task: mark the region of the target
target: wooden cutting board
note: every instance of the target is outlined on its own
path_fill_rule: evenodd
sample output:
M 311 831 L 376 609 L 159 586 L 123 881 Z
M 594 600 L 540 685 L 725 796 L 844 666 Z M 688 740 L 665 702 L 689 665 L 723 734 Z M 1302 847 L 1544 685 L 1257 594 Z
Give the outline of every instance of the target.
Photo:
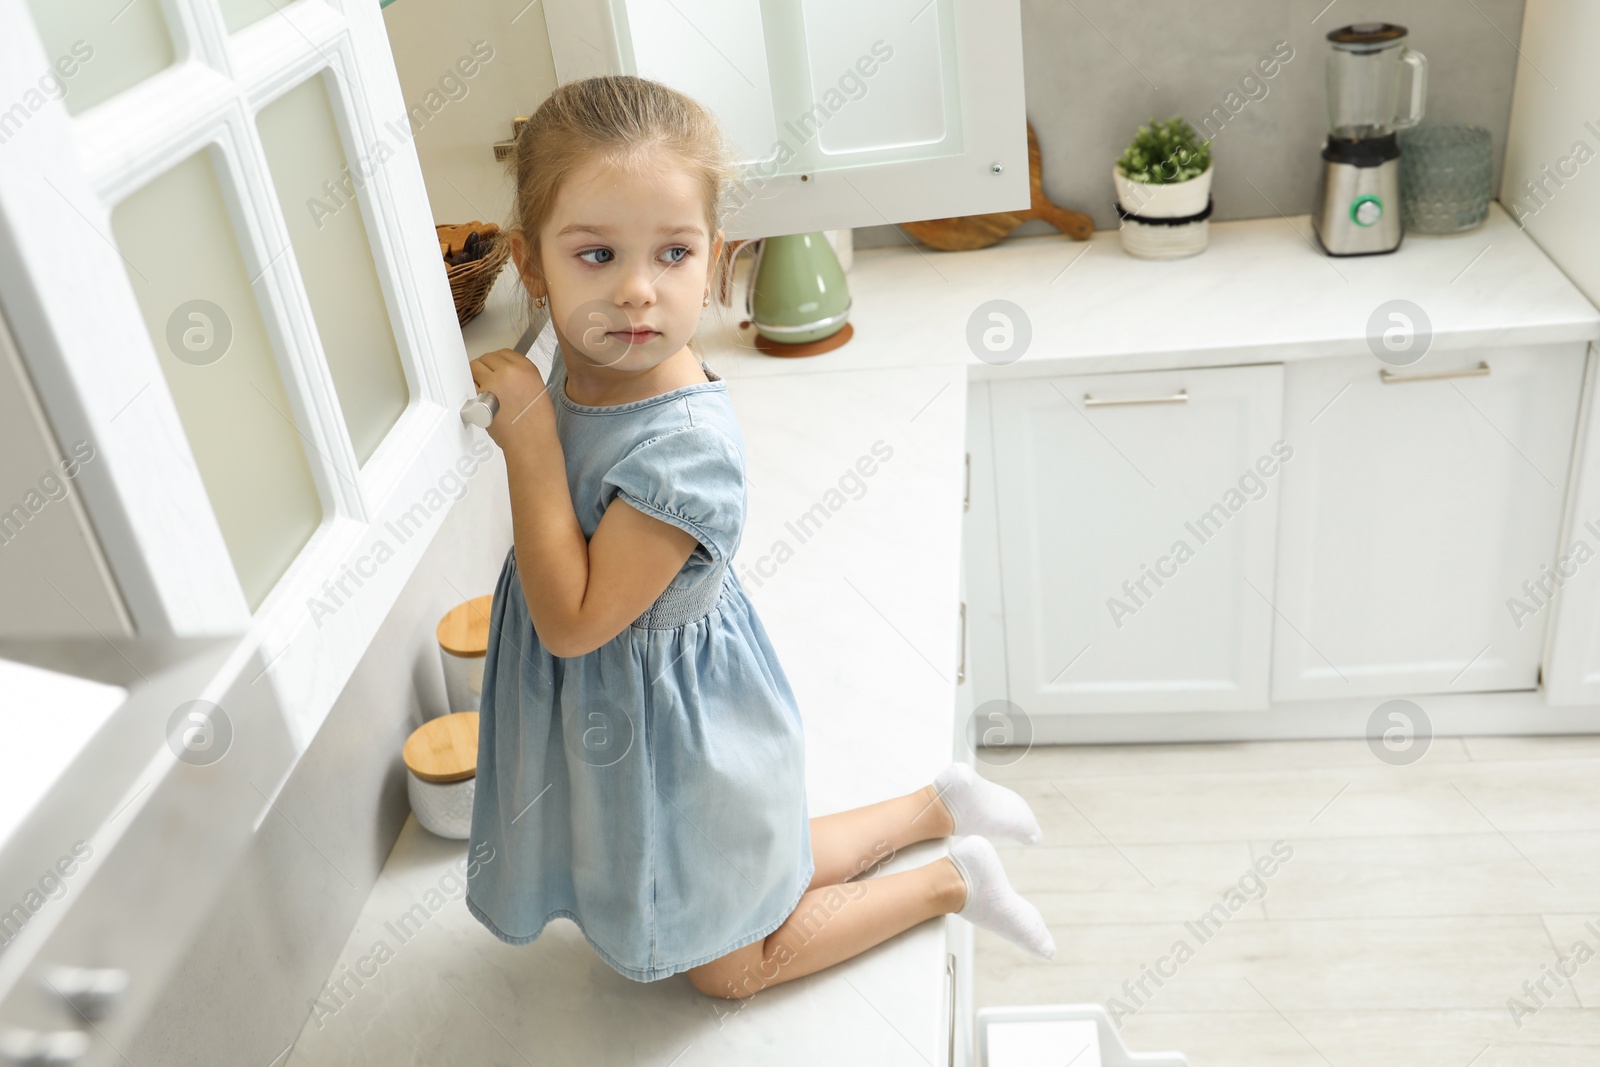
M 1095 230 L 1092 219 L 1087 214 L 1062 208 L 1051 202 L 1043 193 L 1041 155 L 1033 128 L 1030 122 L 1027 129 L 1031 205 L 1027 210 L 901 223 L 899 227 L 921 242 L 939 250 L 967 250 L 987 247 L 1000 241 L 1023 222 L 1040 217 L 1074 240 L 1087 240 Z

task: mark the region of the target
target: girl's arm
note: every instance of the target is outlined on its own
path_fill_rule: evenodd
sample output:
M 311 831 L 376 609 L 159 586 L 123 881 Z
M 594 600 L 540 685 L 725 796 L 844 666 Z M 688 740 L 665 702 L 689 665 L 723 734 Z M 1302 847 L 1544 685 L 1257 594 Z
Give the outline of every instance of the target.
M 496 394 L 502 406 L 488 430 L 505 454 L 512 511 L 515 558 L 530 617 L 543 647 L 560 658 L 583 655 L 615 637 L 655 601 L 681 569 L 698 541 L 689 532 L 638 511 L 618 498 L 605 512 L 592 539 L 585 539 L 573 507 L 552 403 L 536 366 L 522 354 L 510 349 L 490 353 L 472 363 L 475 384 Z

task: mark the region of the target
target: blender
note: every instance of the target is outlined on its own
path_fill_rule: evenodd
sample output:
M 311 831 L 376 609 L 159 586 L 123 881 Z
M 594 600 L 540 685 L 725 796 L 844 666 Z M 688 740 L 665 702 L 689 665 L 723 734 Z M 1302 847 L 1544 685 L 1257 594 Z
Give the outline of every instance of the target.
M 1328 111 L 1330 124 L 1312 217 L 1312 226 L 1325 253 L 1336 257 L 1394 252 L 1404 235 L 1400 209 L 1399 146 L 1396 131 L 1416 125 L 1423 117 L 1427 59 L 1420 53 L 1405 46 L 1406 27 L 1388 23 L 1368 22 L 1341 27 L 1326 34 L 1333 47 L 1326 66 Z M 1405 115 L 1398 114 L 1402 66 L 1411 66 L 1409 104 Z

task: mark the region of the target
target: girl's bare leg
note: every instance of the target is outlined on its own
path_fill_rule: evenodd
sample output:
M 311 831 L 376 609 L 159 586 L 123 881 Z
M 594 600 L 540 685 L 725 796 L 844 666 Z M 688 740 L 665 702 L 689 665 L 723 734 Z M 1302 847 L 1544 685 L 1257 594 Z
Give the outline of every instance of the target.
M 847 881 L 906 845 L 951 834 L 953 818 L 931 784 L 905 796 L 809 820 L 816 874 L 790 918 L 768 937 L 687 972 L 693 985 L 704 994 L 741 999 L 769 986 L 810 974 L 849 958 L 929 918 L 959 910 L 965 902 L 966 884 L 953 864 L 945 857 L 913 870 L 856 881 Z
M 949 836 L 953 830 L 953 818 L 931 784 L 910 794 L 842 812 L 809 819 L 815 871 L 809 889 L 839 884 L 862 873 L 907 845 L 925 840 Z

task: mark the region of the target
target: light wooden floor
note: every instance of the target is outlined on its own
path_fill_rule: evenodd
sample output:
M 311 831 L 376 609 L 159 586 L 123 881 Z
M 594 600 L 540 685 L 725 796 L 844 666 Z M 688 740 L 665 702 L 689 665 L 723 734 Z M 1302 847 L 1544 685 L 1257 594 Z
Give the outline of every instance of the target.
M 1031 802 L 1045 833 L 1037 847 L 996 841 L 1013 884 L 1041 908 L 1059 947 L 1055 960 L 1041 961 L 984 930 L 976 931 L 976 1005 L 1123 1002 L 1122 1039 L 1135 1051 L 1182 1050 L 1195 1067 L 1363 1067 L 1568 1067 L 1600 1063 L 1600 957 L 1600 901 L 1600 736 L 1581 737 L 1435 739 L 1423 759 L 1409 766 L 1387 766 L 1361 740 L 1153 746 L 1056 746 L 1036 748 L 1007 766 L 1005 750 L 986 750 L 977 765 L 983 775 L 1016 789 Z M 1241 881 L 1252 898 L 1207 931 L 1188 927 Z M 1245 875 L 1277 840 L 1293 854 L 1257 887 Z M 1557 951 L 1577 973 L 1570 980 L 1558 971 Z M 1180 940 L 1193 954 L 1177 963 Z

